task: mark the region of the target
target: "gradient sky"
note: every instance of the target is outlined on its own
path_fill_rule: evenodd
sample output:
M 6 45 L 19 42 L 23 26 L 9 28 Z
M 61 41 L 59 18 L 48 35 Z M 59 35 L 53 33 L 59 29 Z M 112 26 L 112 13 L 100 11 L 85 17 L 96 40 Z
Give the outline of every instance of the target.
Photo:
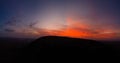
M 92 39 L 103 40 L 118 40 L 120 37 L 120 0 L 0 0 L 0 36 L 3 37 L 15 37 L 30 38 L 34 38 L 46 35 L 67 36 L 69 37 L 82 38 Z

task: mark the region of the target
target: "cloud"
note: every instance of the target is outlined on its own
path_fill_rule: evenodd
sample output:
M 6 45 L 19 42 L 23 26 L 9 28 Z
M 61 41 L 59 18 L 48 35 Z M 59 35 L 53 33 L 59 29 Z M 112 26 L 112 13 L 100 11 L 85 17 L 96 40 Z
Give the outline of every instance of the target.
M 32 22 L 27 26 L 30 28 L 35 28 L 35 25 L 39 22 L 35 21 L 33 22 Z
M 12 18 L 8 21 L 4 24 L 6 25 L 13 26 L 16 26 L 18 21 L 19 20 L 15 17 Z
M 15 32 L 15 30 L 11 29 L 4 29 L 4 31 L 9 32 Z

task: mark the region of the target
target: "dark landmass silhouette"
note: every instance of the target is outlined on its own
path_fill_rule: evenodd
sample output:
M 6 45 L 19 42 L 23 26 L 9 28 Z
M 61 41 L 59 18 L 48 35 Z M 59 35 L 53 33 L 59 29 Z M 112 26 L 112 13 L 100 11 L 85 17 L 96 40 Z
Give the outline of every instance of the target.
M 50 36 L 45 36 L 47 37 L 42 37 L 34 41 L 25 48 L 24 47 L 23 55 L 21 55 L 23 60 L 29 62 L 29 61 L 32 62 L 30 61 L 37 62 L 35 61 L 40 62 L 41 62 L 41 60 L 43 59 L 46 60 L 50 59 L 63 58 L 61 59 L 70 58 L 72 59 L 77 58 L 75 59 L 79 58 L 85 58 L 83 59 L 89 58 L 87 59 L 92 58 L 114 58 L 119 56 L 117 52 L 109 45 L 93 40 L 84 39 L 70 38 L 66 37 Z M 41 59 L 39 58 L 43 58 Z M 80 60 L 82 59 L 78 59 Z
M 15 62 L 17 57 L 19 57 L 19 54 L 21 54 L 21 49 L 22 49 L 28 45 L 30 42 L 31 44 L 31 41 L 35 40 L 33 39 L 20 38 L 16 38 L 4 37 L 0 37 L 0 63 L 14 63 Z
M 2 63 L 4 60 L 4 63 L 21 63 L 26 62 L 26 63 L 30 62 L 34 63 L 41 62 L 44 60 L 45 60 L 44 62 L 49 60 L 53 61 L 57 60 L 58 61 L 63 61 L 63 59 L 67 60 L 68 61 L 75 59 L 78 59 L 80 61 L 83 59 L 87 60 L 87 59 L 91 59 L 92 57 L 93 61 L 95 58 L 102 58 L 98 60 L 102 61 L 100 60 L 102 59 L 111 58 L 111 60 L 114 58 L 120 57 L 120 49 L 119 45 L 120 42 L 116 42 L 116 43 L 117 44 L 113 45 L 114 43 L 114 42 L 110 44 L 108 43 L 110 42 L 106 42 L 106 43 L 93 40 L 86 39 L 70 38 L 66 37 L 52 36 L 44 36 L 46 37 L 41 37 L 35 40 L 31 39 L 26 39 L 10 38 L 0 38 L 0 63 Z M 118 47 L 115 47 L 113 46 L 117 46 Z M 83 58 L 81 59 L 79 58 Z M 58 59 L 59 58 L 61 59 Z M 110 62 L 110 59 L 109 60 Z

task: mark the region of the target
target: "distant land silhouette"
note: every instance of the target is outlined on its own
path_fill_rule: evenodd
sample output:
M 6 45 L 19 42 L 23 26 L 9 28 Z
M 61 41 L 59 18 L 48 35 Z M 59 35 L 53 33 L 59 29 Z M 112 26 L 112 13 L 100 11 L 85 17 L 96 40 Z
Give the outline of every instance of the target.
M 30 62 L 28 61 L 32 62 L 30 61 L 36 62 L 34 61 L 41 62 L 41 60 L 44 59 L 46 60 L 51 59 L 61 58 L 60 57 L 63 59 L 68 58 L 74 59 L 75 58 L 82 58 L 84 57 L 85 59 L 88 58 L 114 58 L 119 56 L 116 50 L 109 45 L 93 40 L 84 39 L 72 38 L 65 37 L 53 36 L 47 36 L 39 38 L 38 39 L 34 41 L 25 48 L 24 48 L 22 52 L 21 59 L 23 59 L 25 61 Z M 43 58 L 41 59 L 39 58 Z
M 59 61 L 63 61 L 63 59 L 70 61 L 74 59 L 78 60 L 80 63 L 84 58 L 87 62 L 87 59 L 93 59 L 94 62 L 94 59 L 100 58 L 99 61 L 101 61 L 103 59 L 107 60 L 106 59 L 110 58 L 112 59 L 111 60 L 115 58 L 119 58 L 120 56 L 120 42 L 109 42 L 100 41 L 85 39 L 71 38 L 67 37 L 53 36 L 45 36 L 37 39 L 14 38 L 2 38 L 1 36 L 0 41 L 0 63 L 24 63 L 22 62 L 30 63 L 28 62 L 36 63 L 44 61 L 42 60 L 49 61 L 55 61 L 55 60 Z M 109 62 L 110 60 L 110 59 L 108 60 Z M 59 58 L 61 59 L 58 59 Z M 83 59 L 80 59 L 81 58 Z

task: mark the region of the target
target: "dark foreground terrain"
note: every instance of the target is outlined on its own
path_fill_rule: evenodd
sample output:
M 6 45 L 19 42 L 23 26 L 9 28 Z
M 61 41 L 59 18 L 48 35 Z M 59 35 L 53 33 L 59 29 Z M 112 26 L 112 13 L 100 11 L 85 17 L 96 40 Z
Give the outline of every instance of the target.
M 109 62 L 110 60 L 111 59 L 119 57 L 118 58 L 120 57 L 119 51 L 120 51 L 119 45 L 120 46 L 119 42 L 102 42 L 91 40 L 83 39 L 71 38 L 63 37 L 51 36 L 47 36 L 45 37 L 38 38 L 38 39 L 33 41 L 32 39 L 21 39 L 5 38 L 1 38 L 0 41 L 0 61 L 1 59 L 0 63 L 2 62 L 3 63 L 19 63 L 28 62 L 26 63 L 30 62 L 34 63 L 37 62 L 41 62 L 44 58 L 45 61 L 49 61 L 49 58 L 52 62 L 53 61 L 57 60 L 62 61 L 62 59 L 66 59 L 64 60 L 70 59 L 67 61 L 69 61 L 73 59 L 83 60 L 78 58 L 82 58 L 84 59 L 95 58 L 102 58 L 98 60 L 109 58 Z M 40 59 L 41 58 L 43 59 Z M 58 59 L 59 58 L 61 59 Z
M 8 38 L 4 37 L 6 38 L 0 38 L 0 63 L 13 63 L 18 55 L 18 53 L 21 54 L 21 52 L 20 52 L 22 48 L 26 47 L 29 43 L 32 43 L 30 42 L 34 40 L 33 39 L 29 39 L 17 38 Z

